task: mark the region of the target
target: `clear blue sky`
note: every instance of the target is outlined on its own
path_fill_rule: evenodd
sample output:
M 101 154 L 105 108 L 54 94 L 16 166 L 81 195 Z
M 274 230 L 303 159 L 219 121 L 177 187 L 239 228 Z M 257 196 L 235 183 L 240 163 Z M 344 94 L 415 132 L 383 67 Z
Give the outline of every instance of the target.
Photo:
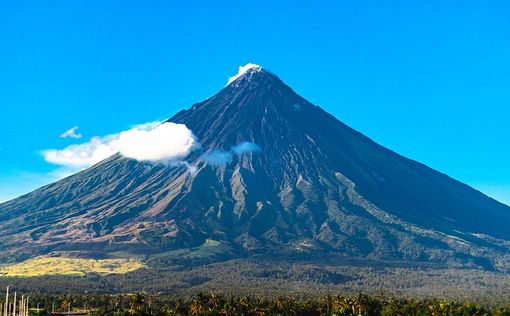
M 272 70 L 304 97 L 385 146 L 457 178 L 505 202 L 510 203 L 510 1 L 324 1 L 314 4 L 309 1 L 66 1 L 37 1 L 1 0 L 0 9 L 0 202 L 55 179 L 58 167 L 45 162 L 40 150 L 63 147 L 126 129 L 135 124 L 164 119 L 176 112 L 215 93 L 240 66 L 251 61 Z M 59 138 L 60 133 L 77 125 L 83 139 Z

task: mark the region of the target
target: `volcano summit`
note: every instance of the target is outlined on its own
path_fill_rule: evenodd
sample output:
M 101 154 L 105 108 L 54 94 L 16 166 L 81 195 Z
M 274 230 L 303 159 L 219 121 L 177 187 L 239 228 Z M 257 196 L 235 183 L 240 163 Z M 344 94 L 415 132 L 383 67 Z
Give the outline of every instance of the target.
M 0 205 L 0 258 L 3 262 L 24 260 L 31 257 L 57 252 L 78 253 L 82 256 L 123 257 L 137 256 L 147 258 L 169 256 L 177 261 L 182 249 L 202 250 L 204 261 L 256 256 L 301 257 L 326 256 L 384 262 L 393 261 L 412 264 L 422 262 L 451 267 L 476 267 L 507 271 L 510 260 L 510 208 L 455 180 L 418 162 L 406 158 L 376 143 L 298 95 L 274 74 L 257 65 L 249 65 L 232 78 L 226 87 L 210 98 L 176 114 L 166 122 L 186 125 L 199 144 L 179 164 L 139 161 L 116 154 L 81 172 Z

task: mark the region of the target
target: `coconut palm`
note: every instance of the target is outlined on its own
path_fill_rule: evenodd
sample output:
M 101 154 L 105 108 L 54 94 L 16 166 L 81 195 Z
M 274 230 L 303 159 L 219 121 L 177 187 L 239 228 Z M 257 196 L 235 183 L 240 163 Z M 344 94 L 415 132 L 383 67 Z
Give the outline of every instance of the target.
M 143 315 L 144 304 L 145 302 L 145 297 L 140 293 L 136 293 L 131 296 L 129 306 L 129 314 L 133 316 L 139 316 Z

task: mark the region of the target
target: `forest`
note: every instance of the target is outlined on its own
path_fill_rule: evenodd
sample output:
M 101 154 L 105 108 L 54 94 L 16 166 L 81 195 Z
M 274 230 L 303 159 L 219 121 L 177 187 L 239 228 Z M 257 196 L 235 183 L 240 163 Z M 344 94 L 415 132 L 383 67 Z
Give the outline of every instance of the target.
M 38 309 L 32 308 L 30 315 L 49 315 L 61 312 L 73 312 L 78 314 L 118 316 L 167 315 L 252 315 L 256 316 L 267 315 L 396 315 L 489 315 L 510 315 L 510 305 L 490 307 L 475 303 L 436 299 L 406 299 L 358 294 L 352 296 L 328 295 L 315 299 L 296 299 L 289 297 L 259 298 L 261 297 L 235 296 L 225 297 L 214 293 L 210 294 L 200 293 L 186 299 L 161 295 L 150 295 L 141 293 L 117 295 L 59 295 L 37 296 L 32 299 L 33 304 L 37 304 Z
M 501 273 L 474 269 L 455 269 L 432 267 L 407 267 L 391 266 L 388 262 L 383 266 L 350 262 L 323 262 L 243 259 L 191 266 L 169 263 L 124 274 L 73 276 L 61 275 L 25 278 L 0 276 L 0 289 L 12 284 L 17 291 L 34 295 L 49 295 L 97 293 L 106 295 L 141 292 L 153 295 L 159 294 L 187 299 L 199 293 L 217 293 L 225 297 L 240 295 L 270 299 L 279 296 L 317 299 L 329 294 L 353 295 L 363 293 L 374 296 L 380 296 L 422 299 L 440 298 L 456 301 L 470 301 L 491 306 L 506 304 L 510 299 L 510 275 Z
M 421 267 L 378 266 L 358 264 L 352 262 L 332 264 L 277 260 L 252 260 L 246 259 L 184 267 L 174 264 L 159 265 L 160 269 L 142 269 L 125 274 L 73 276 L 21 277 L 0 277 L 0 288 L 4 289 L 10 284 L 11 291 L 30 296 L 30 316 L 48 315 L 53 312 L 84 311 L 91 315 L 300 315 L 510 315 L 510 275 L 473 269 L 444 269 Z M 4 296 L 0 296 L 0 302 L 4 302 Z

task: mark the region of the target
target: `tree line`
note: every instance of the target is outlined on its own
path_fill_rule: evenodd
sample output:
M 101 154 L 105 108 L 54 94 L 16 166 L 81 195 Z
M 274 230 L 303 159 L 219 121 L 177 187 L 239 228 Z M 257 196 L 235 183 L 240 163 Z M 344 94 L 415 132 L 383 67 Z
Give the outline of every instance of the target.
M 209 294 L 200 293 L 187 299 L 162 295 L 149 295 L 141 293 L 126 295 L 73 295 L 41 296 L 35 297 L 33 302 L 38 302 L 40 309 L 31 311 L 31 315 L 49 315 L 53 312 L 64 311 L 87 311 L 90 316 L 140 316 L 151 315 L 155 316 L 178 315 L 244 315 L 248 316 L 279 315 L 335 315 L 342 316 L 403 315 L 433 315 L 463 316 L 474 315 L 501 316 L 505 315 L 510 316 L 510 304 L 506 306 L 488 307 L 477 303 L 435 299 L 409 299 L 372 296 L 360 294 L 352 296 L 332 295 L 327 295 L 317 299 L 299 299 L 286 296 L 271 298 L 263 298 L 244 296 L 235 296 L 225 297 L 215 293 Z

